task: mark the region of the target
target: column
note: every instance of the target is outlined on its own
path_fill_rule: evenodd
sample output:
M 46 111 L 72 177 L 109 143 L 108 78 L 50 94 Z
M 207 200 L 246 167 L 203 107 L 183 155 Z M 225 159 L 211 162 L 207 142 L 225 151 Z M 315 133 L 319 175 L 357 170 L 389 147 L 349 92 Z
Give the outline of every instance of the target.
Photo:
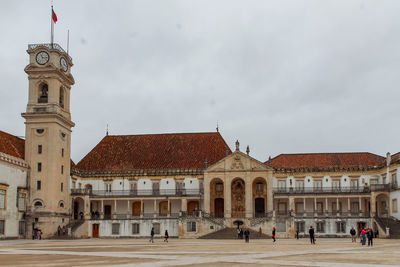
M 183 212 L 187 212 L 187 199 L 185 198 L 183 199 L 181 199 L 181 211 Z
M 230 181 L 228 184 L 227 180 L 229 179 L 224 179 L 224 217 L 229 218 L 231 218 L 231 185 Z
M 127 219 L 130 219 L 131 217 L 130 206 L 130 202 L 131 201 L 127 200 Z
M 157 217 L 157 203 L 156 199 L 154 199 L 153 206 L 153 217 Z
M 317 206 L 316 197 L 314 197 L 314 213 L 317 213 Z
M 338 214 L 340 210 L 339 204 L 339 200 L 340 199 L 336 198 L 336 213 Z
M 144 210 L 144 204 L 143 199 L 140 200 L 141 202 L 140 217 L 141 218 L 143 218 Z
M 305 217 L 306 215 L 306 199 L 307 198 L 303 197 L 303 211 Z
M 348 198 L 348 211 L 349 215 L 351 211 L 351 207 L 350 198 Z
M 271 212 L 274 211 L 273 193 L 273 188 L 272 175 L 270 175 L 270 179 L 267 179 L 267 186 L 266 190 L 267 194 L 267 212 Z
M 359 212 L 360 216 L 362 212 L 362 204 L 361 197 L 359 197 Z
M 168 205 L 167 210 L 167 217 L 170 217 L 170 211 L 171 213 L 170 206 L 170 200 L 168 197 L 167 202 L 167 207 Z
M 100 213 L 100 218 L 103 219 L 104 219 L 104 202 L 102 198 L 101 202 Z
M 327 213 L 329 209 L 328 208 L 328 198 L 325 198 L 325 210 Z
M 295 200 L 293 196 L 289 196 L 289 211 L 294 213 L 295 211 Z
M 245 216 L 246 218 L 250 218 L 253 217 L 253 206 L 252 204 L 253 200 L 251 184 L 251 180 L 250 182 L 248 179 L 247 177 L 245 184 Z
M 114 201 L 114 210 L 113 215 L 114 219 L 117 219 L 117 202 L 115 198 Z
M 207 213 L 211 213 L 210 202 L 210 196 L 211 192 L 210 191 L 210 182 L 207 175 L 205 173 L 204 177 L 204 181 L 203 185 L 204 191 L 204 211 Z M 187 210 L 188 209 L 183 210 L 183 207 L 182 210 L 183 211 Z M 183 206 L 183 203 L 182 204 Z

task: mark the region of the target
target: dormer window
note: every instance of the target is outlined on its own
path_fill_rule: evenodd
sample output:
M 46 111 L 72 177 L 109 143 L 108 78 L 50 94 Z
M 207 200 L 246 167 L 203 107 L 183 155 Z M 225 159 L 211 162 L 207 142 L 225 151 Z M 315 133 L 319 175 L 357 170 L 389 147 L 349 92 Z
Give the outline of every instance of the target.
M 59 95 L 59 104 L 63 109 L 64 107 L 64 90 L 61 86 L 60 88 Z
M 39 94 L 38 103 L 48 103 L 48 85 L 46 84 L 42 84 L 39 89 Z

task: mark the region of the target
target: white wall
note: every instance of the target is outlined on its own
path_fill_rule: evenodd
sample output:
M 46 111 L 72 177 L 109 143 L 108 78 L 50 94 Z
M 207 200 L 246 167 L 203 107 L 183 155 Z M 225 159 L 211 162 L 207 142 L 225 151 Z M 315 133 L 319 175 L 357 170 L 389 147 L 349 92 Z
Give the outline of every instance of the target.
M 8 186 L 6 194 L 6 210 L 0 209 L 0 220 L 5 220 L 5 234 L 0 236 L 0 238 L 19 238 L 19 221 L 23 221 L 22 217 L 24 212 L 19 212 L 17 206 L 17 201 L 18 187 L 23 188 L 27 188 L 27 171 L 22 168 L 0 161 L 0 183 Z M 25 201 L 25 206 L 27 203 L 27 198 Z

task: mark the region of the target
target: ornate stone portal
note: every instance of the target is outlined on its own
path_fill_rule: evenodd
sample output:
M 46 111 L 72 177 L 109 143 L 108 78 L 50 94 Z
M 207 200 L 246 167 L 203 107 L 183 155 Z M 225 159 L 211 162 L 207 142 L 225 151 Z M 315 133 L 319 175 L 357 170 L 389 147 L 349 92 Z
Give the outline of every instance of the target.
M 241 179 L 235 179 L 232 183 L 231 189 L 232 199 L 232 217 L 237 218 L 244 218 L 245 216 L 245 184 L 243 180 Z

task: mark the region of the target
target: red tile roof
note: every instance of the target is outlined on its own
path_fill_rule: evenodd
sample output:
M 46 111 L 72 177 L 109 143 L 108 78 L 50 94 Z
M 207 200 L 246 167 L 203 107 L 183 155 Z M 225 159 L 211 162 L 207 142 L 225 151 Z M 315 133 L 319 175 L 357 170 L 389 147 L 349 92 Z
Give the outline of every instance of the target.
M 385 157 L 370 153 L 366 152 L 357 152 L 353 153 L 317 153 L 295 154 L 281 154 L 271 159 L 271 166 L 275 168 L 291 169 L 302 168 L 310 169 L 319 168 L 344 168 L 373 167 L 382 165 L 385 161 Z M 268 164 L 268 160 L 266 163 Z
M 400 152 L 396 153 L 391 156 L 391 162 L 396 162 L 400 160 Z
M 136 170 L 164 169 L 204 169 L 206 159 L 209 166 L 226 156 L 226 150 L 230 154 L 231 150 L 218 132 L 210 133 L 183 133 L 161 134 L 136 135 L 116 136 L 105 136 L 74 168 L 80 171 L 110 171 L 112 172 Z
M 0 152 L 19 158 L 24 159 L 25 144 L 25 140 L 18 137 L 2 131 L 0 131 Z

